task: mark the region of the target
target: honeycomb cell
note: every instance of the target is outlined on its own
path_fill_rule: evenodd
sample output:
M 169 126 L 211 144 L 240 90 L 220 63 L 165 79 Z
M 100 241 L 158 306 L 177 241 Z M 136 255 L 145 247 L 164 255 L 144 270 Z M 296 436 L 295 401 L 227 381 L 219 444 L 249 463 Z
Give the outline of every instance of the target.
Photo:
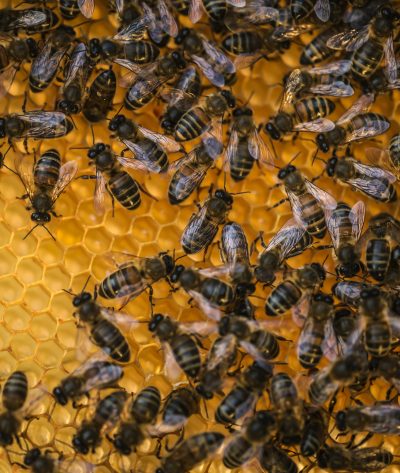
M 89 199 L 91 200 L 86 200 L 80 203 L 76 212 L 76 216 L 79 220 L 83 224 L 87 227 L 94 227 L 102 224 L 103 220 L 103 216 L 97 215 L 94 211 L 93 199 Z
M 21 204 L 20 202 L 16 201 L 9 204 L 6 208 L 4 212 L 4 220 L 7 225 L 15 231 L 20 230 L 28 225 L 29 219 L 29 215 L 26 210 Z
M 64 251 L 60 244 L 56 242 L 51 239 L 41 240 L 37 253 L 38 257 L 42 262 L 43 264 L 47 265 L 56 264 L 62 261 Z
M 178 250 L 180 245 L 176 249 L 175 246 L 177 241 L 179 241 L 181 233 L 178 228 L 174 225 L 163 226 L 160 232 L 158 241 L 159 241 L 161 246 L 165 248 L 174 249 Z
M 47 289 L 48 289 L 53 293 L 58 292 L 69 287 L 71 278 L 70 276 L 63 267 L 50 267 L 45 272 L 43 281 Z
M 41 418 L 30 421 L 26 432 L 29 440 L 35 445 L 42 447 L 48 445 L 54 437 L 54 429 L 50 421 L 46 420 L 45 418 L 41 417 Z
M 127 215 L 128 211 L 124 209 L 116 208 L 114 212 L 114 216 L 112 216 L 112 213 L 107 213 L 104 224 L 107 229 L 109 233 L 115 236 L 122 236 L 128 234 L 131 223 L 131 219 Z
M 0 286 L 2 290 L 2 294 L 3 302 L 10 302 L 19 300 L 23 293 L 24 289 L 23 284 L 22 286 L 14 276 L 8 276 L 0 278 Z
M 14 357 L 18 360 L 24 360 L 32 356 L 35 352 L 36 347 L 36 343 L 34 339 L 27 333 L 18 333 L 14 334 L 10 343 L 10 348 L 12 352 Z
M 75 246 L 77 247 L 68 248 L 65 254 L 65 267 L 69 274 L 74 275 L 82 272 L 90 268 L 92 258 L 89 252 L 85 251 L 85 249 L 79 246 Z
M 3 246 L 8 245 L 11 240 L 12 234 L 11 230 L 9 228 L 4 222 L 0 222 L 0 246 Z M 0 211 L 1 212 L 2 212 L 1 208 Z
M 31 258 L 24 258 L 19 261 L 17 269 L 16 274 L 19 280 L 20 281 L 25 284 L 28 285 L 41 280 L 43 272 L 43 268 L 39 261 L 35 259 Z
M 59 360 L 63 358 L 64 351 L 58 344 L 51 340 L 47 340 L 49 341 L 42 342 L 38 348 L 36 352 L 35 358 L 40 365 L 41 366 L 46 369 L 54 368 L 59 365 Z
M 131 235 L 135 240 L 143 243 L 155 240 L 158 232 L 157 226 L 158 228 L 157 222 L 153 218 L 149 217 L 137 217 L 133 222 L 131 228 Z
M 76 347 L 77 337 L 77 331 L 76 322 L 73 320 L 63 323 L 58 327 L 57 334 L 57 339 L 61 345 L 65 348 L 70 349 Z
M 9 347 L 11 338 L 12 336 L 9 330 L 5 329 L 7 328 L 3 326 L 0 326 L 0 349 L 3 350 L 7 349 Z
M 62 225 L 59 225 L 55 236 L 59 244 L 63 245 L 64 247 L 68 247 L 76 244 L 82 240 L 84 233 L 84 229 L 80 223 L 74 219 L 70 219 L 62 218 Z
M 61 293 L 53 296 L 51 304 L 51 313 L 55 315 L 56 320 L 67 320 L 71 318 L 72 311 L 71 296 L 65 293 Z
M 48 307 L 50 299 L 50 293 L 42 284 L 38 285 L 32 286 L 27 289 L 25 293 L 25 301 L 28 307 L 33 311 L 39 311 L 44 310 Z
M 30 322 L 30 326 L 29 330 L 33 337 L 37 340 L 47 340 L 51 338 L 55 335 L 57 328 L 57 323 L 50 313 L 46 313 L 33 316 Z
M 91 252 L 95 254 L 100 254 L 105 252 L 109 250 L 112 242 L 112 238 L 105 229 L 96 228 L 94 229 L 89 229 L 85 236 L 84 243 L 86 248 Z
M 14 273 L 17 263 L 17 258 L 13 253 L 6 249 L 2 249 L 1 251 L 0 249 L 0 275 L 7 275 L 11 273 Z
M 27 233 L 15 233 L 11 243 L 10 247 L 17 256 L 22 257 L 35 254 L 36 249 L 38 244 L 37 235 L 31 234 L 29 238 L 24 239 Z
M 23 307 L 19 305 L 15 306 L 8 307 L 5 311 L 3 319 L 5 324 L 7 328 L 13 331 L 18 331 L 27 330 L 31 322 L 31 316 L 29 312 Z

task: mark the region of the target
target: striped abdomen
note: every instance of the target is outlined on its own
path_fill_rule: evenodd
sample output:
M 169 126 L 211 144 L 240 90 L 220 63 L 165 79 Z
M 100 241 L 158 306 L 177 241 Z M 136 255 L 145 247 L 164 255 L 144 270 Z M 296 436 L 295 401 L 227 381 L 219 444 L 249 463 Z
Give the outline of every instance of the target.
M 148 41 L 142 40 L 127 42 L 123 47 L 123 54 L 126 59 L 132 62 L 139 64 L 146 64 L 155 61 L 159 55 L 160 51 L 158 47 L 154 44 Z
M 140 391 L 137 395 L 131 406 L 130 411 L 131 416 L 139 423 L 145 424 L 150 423 L 155 419 L 159 411 L 161 403 L 161 395 L 159 391 L 156 387 L 152 386 L 148 386 Z
M 109 386 L 113 386 L 124 375 L 122 367 L 111 362 L 107 361 L 97 361 L 87 369 L 83 372 L 81 378 L 83 383 L 88 387 L 94 386 L 98 389 Z M 75 396 L 79 396 L 83 393 L 79 392 L 80 393 Z M 66 378 L 64 381 L 68 380 L 70 378 Z
M 233 180 L 240 181 L 244 179 L 248 176 L 252 169 L 255 161 L 249 151 L 248 141 L 247 136 L 245 139 L 241 139 L 238 144 L 237 152 L 233 154 L 230 160 L 230 174 Z
M 188 377 L 192 378 L 196 378 L 200 370 L 201 366 L 201 362 L 199 350 L 197 345 L 193 339 L 189 335 L 185 334 L 180 334 L 173 337 L 170 341 L 170 346 L 175 357 L 175 359 L 178 364 Z
M 232 287 L 224 282 L 216 278 L 207 278 L 202 281 L 200 293 L 205 298 L 212 304 L 220 306 L 224 306 L 229 304 L 234 300 L 234 295 Z
M 193 391 L 184 387 L 182 388 L 178 388 L 171 392 L 165 403 L 162 418 L 163 416 L 163 422 L 168 425 L 175 425 L 187 419 L 198 411 L 198 397 Z
M 59 0 L 59 7 L 62 18 L 69 20 L 76 18 L 79 15 L 80 11 L 77 0 Z
M 351 59 L 352 61 L 351 71 L 355 78 L 362 79 L 370 77 L 376 70 L 379 66 L 384 56 L 384 51 L 383 46 L 380 42 L 373 38 L 371 38 L 354 52 Z
M 141 203 L 141 197 L 139 188 L 136 182 L 127 172 L 123 171 L 118 171 L 109 178 L 108 185 L 110 190 L 112 194 L 115 198 L 121 205 L 129 210 L 133 210 L 139 207 Z
M 302 295 L 302 293 L 298 287 L 294 283 L 290 281 L 284 281 L 276 287 L 271 293 L 267 299 L 265 307 L 265 311 L 267 315 L 274 316 L 282 314 L 289 310 L 298 302 Z
M 391 140 L 389 144 L 389 156 L 391 163 L 396 170 L 400 172 L 400 133 L 399 133 L 395 135 L 394 135 Z
M 297 256 L 304 252 L 308 247 L 312 245 L 313 241 L 313 237 L 306 231 L 296 245 L 290 250 L 286 256 L 286 259 Z
M 177 142 L 188 141 L 194 139 L 198 137 L 206 131 L 210 124 L 211 120 L 210 116 L 204 111 L 202 107 L 194 107 L 185 113 L 179 120 L 175 128 L 174 132 L 174 136 Z
M 144 164 L 148 163 L 149 170 L 154 170 L 154 172 L 166 172 L 168 168 L 169 164 L 168 157 L 163 148 L 153 141 L 149 139 L 145 138 L 136 142 L 136 143 L 142 150 L 146 157 Z M 135 157 L 140 160 L 142 156 L 138 155 Z
M 51 190 L 55 187 L 59 178 L 60 169 L 61 165 L 61 159 L 60 155 L 57 150 L 51 149 L 42 154 L 36 163 L 34 169 L 34 182 L 37 187 L 46 189 Z
M 263 43 L 262 38 L 257 32 L 253 31 L 244 31 L 230 34 L 225 37 L 222 43 L 224 49 L 228 52 L 234 55 L 249 54 L 255 53 L 263 48 Z
M 251 336 L 249 340 L 251 344 L 255 346 L 263 357 L 265 359 L 269 360 L 275 358 L 279 355 L 280 349 L 279 344 L 277 339 L 274 335 L 269 332 L 265 330 L 257 330 L 252 332 Z
M 335 224 L 339 229 L 340 239 L 339 246 L 347 244 L 351 244 L 355 243 L 353 236 L 353 225 L 350 220 L 350 214 L 351 210 L 350 206 L 343 202 L 339 202 L 336 208 L 333 210 L 331 218 L 336 222 Z
M 314 0 L 291 0 L 290 4 L 290 8 L 293 19 L 297 21 L 305 18 L 311 14 L 313 12 L 314 8 Z
M 335 107 L 334 102 L 326 98 L 318 96 L 298 100 L 295 105 L 296 119 L 300 122 L 306 122 L 313 121 L 319 118 L 325 117 L 334 111 Z
M 109 110 L 111 109 L 116 90 L 116 77 L 114 72 L 110 69 L 102 72 L 97 76 L 90 87 L 88 97 L 84 103 L 82 111 L 86 119 L 91 122 L 98 122 L 105 119 Z
M 339 32 L 336 28 L 330 28 L 323 31 L 309 42 L 304 48 L 300 58 L 300 65 L 312 65 L 321 62 L 335 54 L 335 50 L 332 49 L 327 46 L 327 40 L 332 36 Z
M 154 87 L 148 87 L 148 80 L 144 79 L 137 79 L 128 90 L 125 96 L 124 100 L 124 104 L 126 108 L 132 110 L 136 110 L 141 108 L 151 102 L 155 97 L 158 90 L 160 86 Z
M 2 399 L 3 403 L 3 407 L 9 411 L 15 411 L 21 408 L 24 404 L 26 400 L 28 391 L 28 381 L 26 375 L 21 371 L 14 371 L 8 378 L 3 388 Z
M 198 216 L 195 216 L 189 223 L 185 229 L 182 235 L 181 240 L 181 244 L 184 251 L 188 254 L 193 254 L 198 252 L 209 245 L 210 245 L 216 234 L 218 230 L 218 226 L 214 222 L 209 219 L 204 220 L 201 226 L 197 224 Z
M 102 426 L 109 421 L 111 425 L 118 421 L 122 411 L 128 395 L 125 391 L 116 391 L 101 400 L 97 405 L 93 419 L 93 423 L 98 427 Z
M 225 466 L 230 469 L 237 468 L 244 464 L 254 456 L 255 450 L 250 442 L 247 441 L 242 435 L 234 437 L 232 441 L 225 447 L 223 455 L 223 462 Z
M 233 424 L 237 420 L 244 415 L 251 409 L 253 401 L 255 400 L 255 395 L 244 388 L 240 386 L 236 386 L 228 393 L 219 405 L 216 411 L 215 416 L 216 422 L 224 424 Z
M 375 280 L 379 281 L 383 281 L 385 277 L 389 267 L 391 251 L 389 242 L 385 239 L 372 239 L 368 241 L 366 252 L 366 263 L 367 269 L 369 273 Z
M 207 14 L 213 22 L 219 22 L 223 20 L 227 12 L 227 4 L 226 0 L 202 0 L 204 8 Z
M 325 322 L 323 322 L 311 319 L 307 319 L 304 326 L 298 345 L 298 357 L 301 365 L 306 368 L 311 368 L 316 366 L 320 361 L 323 354 L 322 347 L 325 337 Z
M 94 343 L 103 349 L 113 359 L 120 362 L 130 362 L 130 348 L 125 338 L 117 327 L 112 323 L 106 319 L 101 319 L 100 321 L 94 324 L 91 328 L 91 337 Z
M 323 238 L 326 232 L 325 214 L 319 203 L 312 194 L 307 192 L 300 196 L 301 209 L 302 213 L 302 220 L 306 223 L 307 227 L 307 232 L 312 236 L 318 238 Z
M 337 388 L 337 384 L 332 382 L 329 374 L 321 374 L 314 379 L 311 383 L 309 387 L 308 393 L 311 403 L 315 404 L 320 405 L 324 404 L 335 391 Z
M 391 346 L 391 342 L 392 334 L 390 326 L 386 320 L 368 320 L 366 325 L 365 332 L 365 340 L 364 342 L 366 351 L 372 356 L 379 357 L 387 355 L 389 351 Z
M 128 265 L 122 268 L 121 268 L 107 276 L 101 283 L 99 287 L 99 295 L 104 298 L 109 299 L 120 297 L 118 294 L 121 289 L 127 286 L 131 286 L 140 285 L 142 279 L 139 271 L 134 265 Z

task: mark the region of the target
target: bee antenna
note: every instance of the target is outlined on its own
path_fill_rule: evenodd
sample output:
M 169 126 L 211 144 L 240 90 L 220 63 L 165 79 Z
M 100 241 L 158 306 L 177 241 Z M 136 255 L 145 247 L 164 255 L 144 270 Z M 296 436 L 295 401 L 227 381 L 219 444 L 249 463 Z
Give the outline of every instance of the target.
M 293 158 L 289 161 L 288 165 L 292 164 L 297 158 L 301 153 L 301 151 L 300 151 L 296 153 Z
M 82 292 L 84 292 L 88 284 L 91 277 L 91 275 L 89 275 L 88 278 L 87 278 L 85 283 L 81 291 Z
M 93 125 L 90 125 L 92 137 L 92 146 L 96 145 L 95 144 L 95 138 Z
M 75 129 L 77 129 L 77 127 L 71 114 L 69 117 L 72 122 Z
M 113 117 L 112 119 L 113 119 L 120 114 L 120 113 L 123 108 L 124 105 L 123 102 L 121 106 Z
M 86 20 L 82 22 L 75 25 L 70 25 L 74 28 L 77 28 L 83 25 L 90 23 L 98 22 L 100 20 L 87 19 L 89 20 Z
M 23 239 L 24 241 L 39 225 L 40 224 L 36 224 L 35 226 L 30 229 Z
M 71 291 L 67 289 L 63 289 L 61 290 L 72 296 L 76 296 L 78 294 L 76 294 Z
M 55 242 L 56 240 L 56 239 L 50 231 L 44 224 L 43 227 L 51 237 Z

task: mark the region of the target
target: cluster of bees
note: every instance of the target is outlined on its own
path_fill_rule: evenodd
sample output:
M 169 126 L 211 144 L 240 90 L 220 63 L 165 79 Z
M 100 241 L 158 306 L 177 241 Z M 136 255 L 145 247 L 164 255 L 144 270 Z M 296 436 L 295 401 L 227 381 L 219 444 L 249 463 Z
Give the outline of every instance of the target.
M 2 172 L 15 174 L 24 186 L 33 224 L 26 237 L 43 228 L 54 238 L 47 225 L 56 214 L 55 203 L 74 178 L 95 180 L 94 212 L 104 214 L 106 197 L 127 211 L 139 210 L 146 190 L 133 176 L 131 170 L 169 176 L 168 204 L 179 205 L 198 191 L 209 170 L 223 160 L 224 188 L 210 187 L 208 197 L 195 209 L 180 238 L 181 247 L 149 257 L 126 256 L 90 293 L 86 286 L 77 294 L 70 291 L 76 322 L 97 350 L 52 389 L 42 385 L 31 391 L 25 372 L 15 370 L 3 384 L 0 420 L 0 444 L 7 454 L 16 442 L 22 451 L 20 465 L 36 473 L 69 471 L 106 441 L 120 457 L 133 455 L 148 438 L 157 439 L 158 473 L 187 472 L 213 457 L 228 469 L 246 468 L 255 462 L 262 471 L 280 473 L 319 468 L 326 471 L 374 472 L 398 463 L 395 453 L 381 445 L 365 446 L 376 434 L 395 435 L 400 431 L 400 359 L 398 350 L 400 302 L 400 222 L 386 209 L 398 200 L 395 185 L 400 172 L 400 134 L 393 135 L 387 150 L 373 145 L 365 151 L 367 164 L 354 157 L 355 144 L 386 133 L 392 123 L 384 115 L 369 111 L 379 97 L 399 88 L 397 59 L 400 13 L 394 2 L 378 0 L 290 0 L 286 4 L 272 0 L 103 0 L 27 1 L 24 5 L 0 9 L 0 97 L 4 100 L 23 66 L 30 65 L 26 85 L 30 95 L 45 91 L 52 83 L 60 81 L 56 101 L 39 110 L 27 110 L 27 99 L 20 113 L 0 114 L 0 136 L 3 140 Z M 134 362 L 128 332 L 142 321 L 102 305 L 97 298 L 124 306 L 147 291 L 149 299 L 148 330 L 163 347 L 166 374 L 173 380 L 184 374 L 186 382 L 177 384 L 166 398 L 151 384 L 132 394 L 119 385 L 126 364 Z M 253 171 L 262 175 L 275 172 L 287 197 L 264 211 L 268 212 L 289 200 L 292 216 L 267 242 L 261 235 L 250 243 L 241 225 L 228 218 L 235 205 L 235 193 L 227 191 L 227 179 L 240 183 Z M 284 77 L 278 113 L 257 124 L 250 104 L 232 90 L 242 70 L 254 67 L 260 60 L 277 61 L 305 32 L 314 34 L 303 47 L 298 66 Z M 43 396 L 51 396 L 55 405 L 73 404 L 79 410 L 87 397 L 87 413 L 69 443 L 76 453 L 71 458 L 56 450 L 43 451 L 26 443 L 21 426 Z M 308 132 L 315 149 L 313 164 L 323 161 L 325 175 L 385 207 L 364 225 L 366 211 L 364 199 L 352 205 L 339 201 L 295 165 L 296 157 L 281 166 L 273 143 L 300 140 L 299 133 Z M 56 147 L 30 157 L 35 140 L 58 140 L 74 130 L 74 117 L 79 114 L 92 126 L 93 144 L 85 151 L 94 173 L 78 175 L 78 163 L 72 159 L 64 163 Z M 153 290 L 161 280 L 168 283 L 171 293 L 185 292 L 204 317 L 190 325 L 158 311 Z M 77 34 L 77 21 L 92 23 L 97 1 L 118 23 L 112 36 L 96 38 Z M 220 230 L 219 247 L 222 265 L 204 268 L 177 260 L 209 249 Z M 336 273 L 329 272 L 325 262 L 292 267 L 289 260 L 311 250 L 332 252 Z M 140 122 L 152 100 L 162 102 L 161 133 L 144 127 Z M 189 417 L 199 414 L 215 421 L 215 428 L 189 436 L 184 433 Z M 282 347 L 294 347 L 303 372 L 297 379 L 286 374 Z M 379 379 L 389 384 L 385 401 L 365 404 L 360 397 Z M 301 328 L 298 340 L 288 340 L 279 333 L 280 320 L 292 311 L 292 324 Z M 335 108 L 334 97 L 348 97 L 359 96 L 338 120 L 329 119 Z M 93 125 L 101 123 L 108 129 L 110 143 L 96 141 Z M 337 397 L 343 390 L 349 394 L 349 404 L 338 410 Z M 114 102 L 118 87 L 126 88 L 122 105 Z M 264 315 L 252 303 L 252 297 L 263 298 Z M 216 400 L 214 415 L 211 419 L 206 407 Z M 15 151 L 17 141 L 23 141 L 25 153 Z M 168 444 L 171 435 L 179 437 L 172 449 Z M 169 154 L 181 154 L 173 162 Z M 330 244 L 320 241 L 329 236 Z

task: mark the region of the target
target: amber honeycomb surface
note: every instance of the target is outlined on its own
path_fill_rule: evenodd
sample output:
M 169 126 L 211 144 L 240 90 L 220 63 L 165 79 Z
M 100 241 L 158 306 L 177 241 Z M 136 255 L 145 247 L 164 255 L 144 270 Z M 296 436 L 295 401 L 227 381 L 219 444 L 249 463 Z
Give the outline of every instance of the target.
M 96 216 L 93 209 L 93 181 L 75 180 L 57 202 L 56 210 L 63 218 L 54 218 L 49 226 L 56 242 L 40 227 L 24 240 L 31 226 L 30 215 L 20 197 L 25 192 L 18 178 L 3 168 L 0 173 L 0 377 L 3 381 L 15 369 L 27 372 L 30 387 L 44 386 L 50 391 L 62 378 L 79 364 L 76 355 L 77 330 L 70 297 L 63 289 L 79 291 L 90 274 L 89 290 L 113 269 L 107 253 L 113 251 L 145 256 L 175 249 L 178 256 L 182 254 L 179 238 L 194 209 L 193 202 L 205 200 L 210 184 L 224 186 L 223 163 L 221 157 L 209 172 L 199 192 L 179 206 L 171 206 L 167 200 L 168 177 L 133 172 L 134 176 L 155 199 L 143 196 L 142 205 L 131 213 L 116 204 L 113 217 L 110 202 L 103 217 Z M 232 192 L 249 192 L 235 197 L 229 219 L 243 224 L 249 243 L 263 230 L 266 242 L 291 215 L 288 203 L 270 212 L 265 209 L 285 196 L 280 189 L 270 190 L 277 181 L 275 169 L 254 166 L 250 176 L 239 185 L 227 178 L 227 189 Z M 261 123 L 278 110 L 282 90 L 279 85 L 285 73 L 298 65 L 301 46 L 293 44 L 289 52 L 271 61 L 260 61 L 254 68 L 241 71 L 233 92 L 243 102 L 250 100 L 257 123 Z M 150 383 L 158 386 L 163 396 L 167 396 L 174 384 L 164 375 L 164 354 L 143 323 L 136 325 L 127 333 L 132 349 L 132 362 L 126 367 L 121 386 L 134 393 Z M 67 446 L 87 410 L 56 406 L 49 395 L 37 409 L 37 415 L 22 426 L 29 445 L 51 450 L 58 449 L 72 456 L 74 451 Z M 94 455 L 89 455 L 82 467 L 74 466 L 72 473 L 89 470 L 93 464 L 96 472 L 129 471 L 152 472 L 159 462 L 152 454 L 156 441 L 146 441 L 135 454 L 123 459 L 111 451 L 110 442 L 104 441 Z M 85 151 L 71 148 L 92 146 L 92 134 L 87 122 L 80 116 L 74 116 L 75 130 L 64 139 L 28 143 L 39 154 L 54 146 L 60 151 L 63 160 L 78 160 L 79 175 L 91 173 Z M 311 136 L 303 135 L 305 139 L 276 144 L 277 166 L 287 163 L 296 153 L 300 153 L 295 163 L 309 177 L 320 175 L 324 166 L 318 161 L 312 162 L 315 146 Z M 203 319 L 200 310 L 189 308 L 187 295 L 181 291 L 171 294 L 166 283 L 160 282 L 154 286 L 157 311 L 169 314 L 182 322 Z M 285 315 L 278 331 L 292 342 L 283 343 L 280 358 L 288 363 L 279 368 L 293 375 L 300 389 L 308 383 L 294 354 L 299 329 L 294 326 L 290 315 Z M 395 90 L 391 96 L 379 96 L 371 109 L 392 119 L 390 131 L 379 138 L 379 146 L 385 146 L 392 135 L 398 132 L 399 94 Z M 1 101 L 1 115 L 21 110 L 27 83 L 27 67 L 19 72 L 7 98 Z M 79 27 L 77 31 L 86 36 L 106 36 L 115 30 L 115 19 L 97 4 L 93 23 Z M 207 405 L 209 421 L 205 413 L 192 417 L 184 430 L 186 436 L 211 428 L 226 432 L 222 426 L 213 424 L 213 403 Z M 161 131 L 158 121 L 163 105 L 156 100 L 139 114 L 126 114 L 152 130 Z M 28 94 L 27 109 L 53 108 L 58 86 L 56 81 L 42 94 Z M 317 184 L 330 191 L 337 200 L 344 200 L 351 205 L 364 197 L 346 187 L 337 186 L 323 176 Z M 150 315 L 148 297 L 145 293 L 123 309 L 136 321 L 147 321 Z M 202 253 L 184 258 L 182 263 L 205 267 L 221 264 L 216 237 L 205 262 Z M 385 206 L 364 199 L 367 205 L 366 223 L 371 215 L 386 210 L 398 217 L 397 203 Z M 307 261 L 324 261 L 329 251 L 309 251 L 291 262 L 295 268 Z M 367 402 L 383 399 L 388 386 L 377 381 L 364 396 Z M 384 440 L 384 446 L 394 453 L 399 453 L 399 441 L 393 436 L 385 439 L 376 434 L 368 445 L 378 445 Z M 96 140 L 111 144 L 115 150 L 120 150 L 110 138 L 106 125 L 102 123 L 93 127 Z M 228 471 L 217 457 L 211 465 L 205 463 L 192 471 L 213 473 Z M 23 471 L 17 464 L 10 466 L 5 451 L 0 450 L 0 473 Z M 333 118 L 337 118 L 355 100 L 354 96 L 337 102 Z M 257 318 L 266 320 L 262 307 L 268 290 L 257 290 L 264 299 L 253 298 L 252 302 L 258 307 Z M 23 150 L 22 143 L 18 142 L 5 161 L 11 166 L 16 153 Z M 115 112 L 119 109 L 125 89 L 118 88 L 114 103 Z M 364 144 L 353 147 L 357 158 L 364 160 Z M 336 408 L 349 404 L 349 399 L 341 394 Z M 336 279 L 330 275 L 323 288 L 328 291 Z M 238 471 L 258 471 L 257 467 L 251 464 Z M 21 456 L 9 452 L 12 461 L 21 461 Z M 312 37 L 307 33 L 300 39 L 304 44 Z M 332 270 L 332 261 L 329 257 L 324 266 Z M 392 466 L 387 472 L 400 471 L 399 466 Z M 260 400 L 259 407 L 265 406 L 265 400 Z M 303 459 L 301 466 L 309 464 Z M 18 452 L 15 443 L 12 450 Z

